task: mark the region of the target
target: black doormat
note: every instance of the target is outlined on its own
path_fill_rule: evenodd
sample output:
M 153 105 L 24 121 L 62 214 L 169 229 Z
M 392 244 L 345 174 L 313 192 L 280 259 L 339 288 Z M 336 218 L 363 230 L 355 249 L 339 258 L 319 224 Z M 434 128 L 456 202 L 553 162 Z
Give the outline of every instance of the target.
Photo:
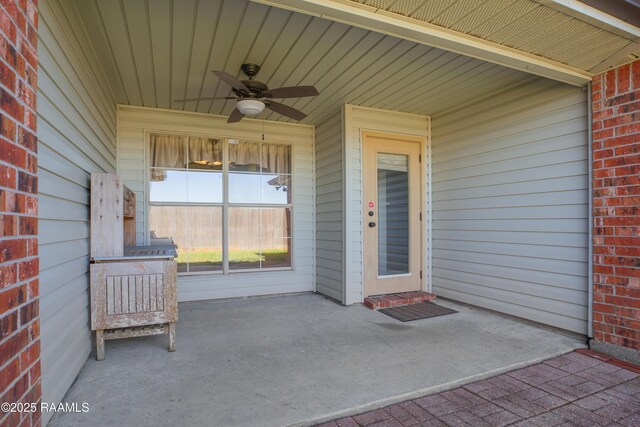
M 457 311 L 428 302 L 420 303 L 383 309 L 377 310 L 380 312 L 391 317 L 403 322 L 405 322 L 457 313 Z

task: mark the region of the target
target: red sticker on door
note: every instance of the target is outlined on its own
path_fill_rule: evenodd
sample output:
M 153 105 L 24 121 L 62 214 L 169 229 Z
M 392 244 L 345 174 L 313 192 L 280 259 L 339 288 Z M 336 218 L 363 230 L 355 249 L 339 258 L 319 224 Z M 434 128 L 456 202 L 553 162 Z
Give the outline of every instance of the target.
M 374 208 L 375 205 L 373 201 L 371 201 L 368 203 L 368 207 L 370 208 Z

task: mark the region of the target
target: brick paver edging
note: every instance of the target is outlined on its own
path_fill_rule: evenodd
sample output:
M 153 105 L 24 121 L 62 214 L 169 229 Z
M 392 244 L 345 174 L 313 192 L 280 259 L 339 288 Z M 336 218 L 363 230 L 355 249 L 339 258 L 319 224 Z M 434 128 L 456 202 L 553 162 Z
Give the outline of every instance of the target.
M 601 426 L 640 426 L 640 375 L 601 358 L 576 352 L 572 352 L 532 366 L 473 383 L 451 390 L 404 402 L 361 414 L 321 424 L 322 427 L 348 427 L 371 426 L 379 427 L 434 426 L 546 426 L 568 425 Z
M 575 351 L 590 357 L 593 357 L 607 363 L 609 363 L 628 370 L 636 373 L 640 375 L 640 366 L 615 358 L 605 354 L 599 353 L 590 349 L 579 349 Z

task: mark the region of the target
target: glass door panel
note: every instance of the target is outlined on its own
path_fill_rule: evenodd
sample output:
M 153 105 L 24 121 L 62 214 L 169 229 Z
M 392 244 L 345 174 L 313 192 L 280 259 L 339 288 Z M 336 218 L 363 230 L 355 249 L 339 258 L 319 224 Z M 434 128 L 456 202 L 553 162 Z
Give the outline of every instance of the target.
M 401 154 L 377 153 L 378 219 L 378 276 L 385 276 L 410 273 L 409 264 L 409 191 L 408 156 Z

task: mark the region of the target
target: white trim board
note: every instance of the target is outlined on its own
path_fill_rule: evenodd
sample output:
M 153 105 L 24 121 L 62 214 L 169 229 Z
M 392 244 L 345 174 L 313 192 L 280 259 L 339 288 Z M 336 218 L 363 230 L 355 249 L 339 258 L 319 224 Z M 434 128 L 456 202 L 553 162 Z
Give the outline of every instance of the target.
M 640 28 L 637 27 L 625 21 L 577 0 L 536 0 L 540 3 L 565 13 L 573 17 L 580 19 L 593 25 L 607 30 L 613 33 L 637 42 L 640 40 Z
M 577 86 L 583 86 L 592 80 L 593 74 L 561 63 L 472 36 L 424 22 L 418 21 L 369 6 L 340 0 L 250 0 L 258 3 L 327 19 L 384 34 L 446 50 L 566 83 Z

